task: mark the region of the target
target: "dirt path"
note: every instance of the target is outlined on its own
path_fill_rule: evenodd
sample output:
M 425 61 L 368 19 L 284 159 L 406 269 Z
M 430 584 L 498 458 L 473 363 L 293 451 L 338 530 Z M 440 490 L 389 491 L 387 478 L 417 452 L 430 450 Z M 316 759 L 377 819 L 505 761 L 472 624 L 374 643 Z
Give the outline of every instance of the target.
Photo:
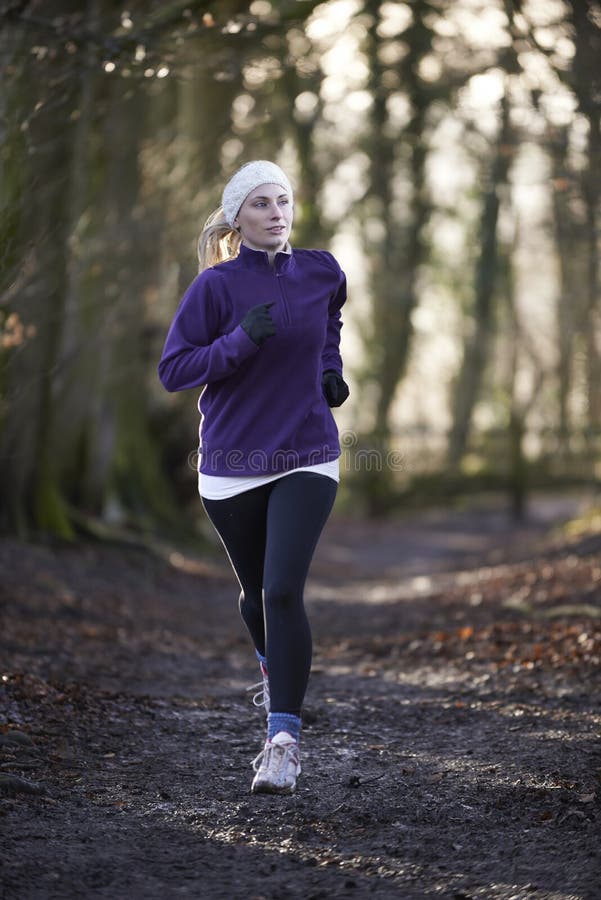
M 2 726 L 0 730 L 0 898 L 239 898 L 259 900 L 338 898 L 596 898 L 601 894 L 600 825 L 601 772 L 599 667 L 601 651 L 601 539 L 572 547 L 547 543 L 549 527 L 575 510 L 572 500 L 544 500 L 536 504 L 534 519 L 518 533 L 499 512 L 431 513 L 410 520 L 380 524 L 331 520 L 318 551 L 307 593 L 316 646 L 303 735 L 304 772 L 295 797 L 250 797 L 250 763 L 263 741 L 263 722 L 244 689 L 258 677 L 236 614 L 233 581 L 219 561 L 208 566 L 177 554 L 163 561 L 142 551 L 89 544 L 61 548 L 2 541 Z

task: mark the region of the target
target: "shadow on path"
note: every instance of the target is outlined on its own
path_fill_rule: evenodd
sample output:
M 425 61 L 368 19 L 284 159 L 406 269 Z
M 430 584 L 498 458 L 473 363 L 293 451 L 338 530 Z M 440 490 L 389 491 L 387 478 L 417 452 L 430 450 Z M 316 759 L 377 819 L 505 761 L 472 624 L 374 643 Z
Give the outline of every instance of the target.
M 320 545 L 307 593 L 316 641 L 314 668 L 305 713 L 302 774 L 297 795 L 288 798 L 250 797 L 251 763 L 263 740 L 263 720 L 244 689 L 258 677 L 236 610 L 236 588 L 230 576 L 208 578 L 206 567 L 179 555 L 168 562 L 139 551 L 90 544 L 59 548 L 2 541 L 2 723 L 0 745 L 2 772 L 40 785 L 38 795 L 5 786 L 0 793 L 2 898 L 159 898 L 179 896 L 253 900 L 389 897 L 596 899 L 599 881 L 598 845 L 600 780 L 599 619 L 594 615 L 601 583 L 601 550 L 593 541 L 586 554 L 558 545 L 546 556 L 548 528 L 576 511 L 579 501 L 542 499 L 531 522 L 519 533 L 496 511 L 430 513 L 404 521 L 373 523 L 331 520 Z M 568 608 L 561 617 L 546 615 L 560 603 Z

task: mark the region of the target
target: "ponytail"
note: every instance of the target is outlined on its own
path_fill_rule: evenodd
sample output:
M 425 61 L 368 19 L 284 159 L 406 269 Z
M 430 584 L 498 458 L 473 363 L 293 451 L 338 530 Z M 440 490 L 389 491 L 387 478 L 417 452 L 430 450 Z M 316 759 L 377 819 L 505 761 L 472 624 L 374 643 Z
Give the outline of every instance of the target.
M 226 260 L 235 258 L 238 254 L 241 241 L 241 236 L 227 221 L 222 207 L 218 207 L 207 219 L 198 240 L 199 273 L 203 270 Z

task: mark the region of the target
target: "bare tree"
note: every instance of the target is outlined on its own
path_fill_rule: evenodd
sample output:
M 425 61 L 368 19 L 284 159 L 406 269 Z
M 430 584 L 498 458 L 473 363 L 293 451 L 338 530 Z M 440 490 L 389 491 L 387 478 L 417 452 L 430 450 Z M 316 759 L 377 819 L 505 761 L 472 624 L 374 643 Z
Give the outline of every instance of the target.
M 474 408 L 482 387 L 482 381 L 489 355 L 494 326 L 495 283 L 497 271 L 497 230 L 502 191 L 507 179 L 514 150 L 510 121 L 509 101 L 505 93 L 501 102 L 500 123 L 491 165 L 483 195 L 479 233 L 480 245 L 474 280 L 473 326 L 464 346 L 463 359 L 454 390 L 452 427 L 449 435 L 448 458 L 451 466 L 456 467 L 459 463 L 467 445 Z
M 601 186 L 599 175 L 601 171 L 601 74 L 599 64 L 601 56 L 601 11 L 598 5 L 584 0 L 570 0 L 567 5 L 569 10 L 568 21 L 572 28 L 575 50 L 575 54 L 569 80 L 578 101 L 578 108 L 586 119 L 588 127 L 587 146 L 587 165 L 582 174 L 582 194 L 586 211 L 586 310 L 587 316 L 586 339 L 588 411 L 590 430 L 597 435 L 601 432 L 601 285 L 599 247 Z

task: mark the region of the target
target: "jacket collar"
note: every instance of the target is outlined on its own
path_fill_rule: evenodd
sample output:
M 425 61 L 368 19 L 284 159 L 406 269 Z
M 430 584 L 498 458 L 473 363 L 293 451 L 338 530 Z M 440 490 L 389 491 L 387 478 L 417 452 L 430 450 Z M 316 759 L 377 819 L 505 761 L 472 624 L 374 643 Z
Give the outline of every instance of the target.
M 238 260 L 245 267 L 256 269 L 273 269 L 277 273 L 284 273 L 293 267 L 294 262 L 293 255 L 293 251 L 289 243 L 285 249 L 276 253 L 273 267 L 270 265 L 267 251 L 251 249 L 242 243 L 239 250 Z

